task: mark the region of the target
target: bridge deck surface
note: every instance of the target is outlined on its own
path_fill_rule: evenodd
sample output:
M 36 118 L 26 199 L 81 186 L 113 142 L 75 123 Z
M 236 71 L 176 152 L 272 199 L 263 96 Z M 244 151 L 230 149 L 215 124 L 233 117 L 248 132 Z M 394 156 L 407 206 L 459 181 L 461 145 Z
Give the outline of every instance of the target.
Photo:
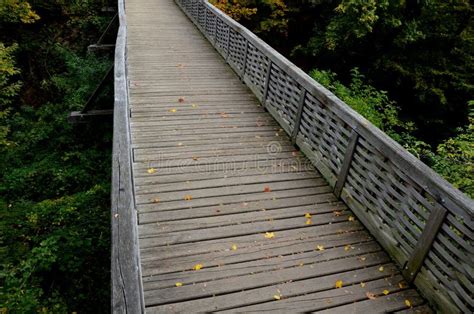
M 287 312 L 292 311 L 376 312 L 407 310 L 406 299 L 418 310 L 428 310 L 416 291 L 405 285 L 399 271 L 386 254 L 345 206 L 334 197 L 329 186 L 303 155 L 296 151 L 285 134 L 172 0 L 127 0 L 126 7 L 128 26 L 128 55 L 133 163 L 133 176 L 139 220 L 138 228 L 144 293 L 147 312 L 172 311 L 213 311 L 218 310 L 245 311 L 268 310 Z M 343 288 L 335 288 L 338 281 L 342 282 Z M 196 265 L 202 265 L 202 269 L 195 271 Z

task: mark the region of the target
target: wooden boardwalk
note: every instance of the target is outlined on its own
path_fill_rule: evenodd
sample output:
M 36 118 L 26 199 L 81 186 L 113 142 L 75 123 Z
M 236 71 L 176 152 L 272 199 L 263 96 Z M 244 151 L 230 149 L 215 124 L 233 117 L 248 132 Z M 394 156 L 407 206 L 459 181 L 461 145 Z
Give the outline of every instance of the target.
M 413 310 L 429 312 L 424 300 L 404 282 L 398 268 L 347 207 L 334 196 L 330 187 L 302 153 L 297 151 L 283 130 L 261 106 L 255 97 L 172 0 L 126 0 L 128 30 L 128 73 L 130 96 L 130 126 L 133 163 L 133 179 L 138 217 L 138 233 L 144 297 L 147 312 L 250 311 L 270 310 L 277 312 L 311 311 L 352 312 L 379 312 Z

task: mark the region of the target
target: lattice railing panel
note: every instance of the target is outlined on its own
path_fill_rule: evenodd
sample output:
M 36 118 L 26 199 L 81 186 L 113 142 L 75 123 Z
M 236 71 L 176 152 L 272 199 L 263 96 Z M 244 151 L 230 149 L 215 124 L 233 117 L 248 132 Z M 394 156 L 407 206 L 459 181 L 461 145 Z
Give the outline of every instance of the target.
M 244 66 L 246 50 L 246 41 L 244 37 L 236 32 L 231 30 L 230 33 L 230 38 L 229 49 L 228 62 L 233 65 L 234 69 L 238 72 L 242 71 Z
M 254 91 L 259 99 L 263 96 L 265 88 L 265 83 L 268 67 L 270 60 L 263 53 L 250 43 L 248 43 L 245 70 L 245 77 L 250 85 L 254 86 Z

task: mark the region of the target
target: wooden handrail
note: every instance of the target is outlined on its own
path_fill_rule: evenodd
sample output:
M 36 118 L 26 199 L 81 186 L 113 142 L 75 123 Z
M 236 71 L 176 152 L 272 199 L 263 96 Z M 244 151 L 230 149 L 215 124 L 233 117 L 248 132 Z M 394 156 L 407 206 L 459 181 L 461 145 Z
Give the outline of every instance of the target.
M 178 4 L 285 130 L 333 187 L 336 195 L 341 197 L 382 245 L 402 267 L 406 267 L 405 275 L 409 281 L 413 280 L 428 299 L 442 311 L 455 312 L 472 310 L 472 273 L 472 240 L 474 201 L 463 194 L 397 143 L 321 85 L 247 29 L 204 0 L 176 0 Z
M 129 122 L 129 96 L 127 80 L 127 58 L 126 53 L 127 29 L 124 0 L 118 0 L 118 12 L 120 24 L 117 37 L 115 52 L 114 77 L 114 120 L 112 174 L 111 209 L 112 246 L 111 263 L 111 307 L 113 313 L 144 313 L 144 301 L 141 277 L 140 261 L 137 232 L 137 214 L 132 183 L 132 173 Z

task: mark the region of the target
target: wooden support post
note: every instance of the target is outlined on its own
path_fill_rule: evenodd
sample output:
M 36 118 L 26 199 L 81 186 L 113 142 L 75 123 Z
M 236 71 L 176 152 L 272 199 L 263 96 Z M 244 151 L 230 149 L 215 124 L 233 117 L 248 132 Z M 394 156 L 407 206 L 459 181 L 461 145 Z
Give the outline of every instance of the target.
M 267 69 L 265 81 L 264 92 L 262 98 L 262 102 L 264 106 L 265 108 L 266 106 L 266 101 L 268 94 L 269 85 L 271 72 L 272 62 L 269 58 Z
M 447 213 L 447 210 L 441 205 L 437 204 L 431 213 L 428 219 L 420 237 L 416 245 L 412 254 L 409 258 L 402 272 L 404 276 L 409 283 L 413 282 L 423 263 L 435 239 L 437 234 L 443 223 Z
M 243 64 L 241 74 L 242 81 L 244 79 L 246 67 L 247 59 L 248 50 L 248 46 L 249 44 L 247 40 L 245 40 L 245 48 Z
M 92 122 L 90 121 L 94 119 L 107 118 L 111 118 L 113 115 L 113 109 L 108 109 L 106 110 L 91 110 L 85 113 L 82 113 L 78 111 L 74 111 L 69 114 L 68 118 L 68 122 L 72 124 L 79 124 Z
M 355 130 L 353 130 L 348 143 L 345 154 L 342 166 L 335 185 L 334 188 L 334 193 L 337 198 L 341 197 L 340 196 L 348 174 L 352 160 L 353 155 L 356 147 L 359 135 Z
M 227 25 L 228 29 L 227 41 L 226 56 L 225 60 L 228 61 L 230 54 L 229 47 L 230 49 L 230 37 L 232 29 L 229 25 Z
M 296 143 L 296 139 L 299 129 L 301 121 L 302 114 L 304 105 L 304 101 L 306 96 L 306 89 L 303 87 L 301 87 L 300 96 L 298 103 L 298 109 L 294 120 L 294 124 L 291 136 L 292 143 L 293 145 Z

